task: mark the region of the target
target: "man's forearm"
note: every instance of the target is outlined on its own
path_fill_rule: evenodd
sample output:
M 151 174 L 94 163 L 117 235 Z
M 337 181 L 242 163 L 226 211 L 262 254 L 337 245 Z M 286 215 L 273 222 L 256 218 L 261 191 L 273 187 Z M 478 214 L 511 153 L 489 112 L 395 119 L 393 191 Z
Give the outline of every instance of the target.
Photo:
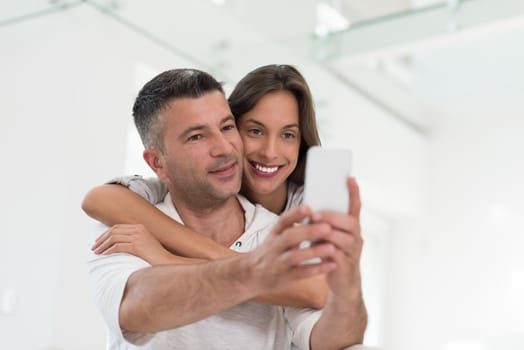
M 259 296 L 252 300 L 259 303 L 263 303 L 283 306 L 302 307 L 307 307 L 316 309 L 320 309 L 324 307 L 327 299 L 328 289 L 325 278 L 325 275 L 320 275 L 292 283 L 291 286 L 280 292 L 265 294 Z
M 322 275 L 299 281 L 294 282 L 292 286 L 283 291 L 272 294 L 267 293 L 257 296 L 257 291 L 244 276 L 234 257 L 215 262 L 196 264 L 162 265 L 139 270 L 129 276 L 120 309 L 119 316 L 121 328 L 133 332 L 155 332 L 178 327 L 200 320 L 228 308 L 249 300 L 271 304 L 299 306 L 303 304 L 314 304 L 309 307 L 322 307 L 325 302 L 325 279 Z M 313 293 L 307 290 L 299 291 L 300 288 L 312 288 L 315 281 L 320 289 Z
M 289 287 L 281 291 L 262 294 L 251 300 L 258 303 L 283 306 L 304 307 L 319 309 L 324 307 L 327 299 L 328 290 L 325 275 L 320 275 L 309 278 L 293 282 Z M 182 257 L 169 253 L 166 249 L 165 253 L 154 255 L 153 257 L 146 260 L 153 265 L 172 264 L 183 264 L 187 265 L 205 263 L 209 260 Z
M 119 314 L 120 325 L 123 329 L 133 332 L 156 332 L 179 327 L 202 319 L 250 299 L 256 295 L 256 289 L 250 282 L 247 270 L 242 268 L 241 256 L 208 263 L 195 265 L 175 265 L 155 266 L 137 271 L 130 276 L 127 283 Z
M 362 296 L 362 292 L 357 292 L 341 303 L 330 295 L 326 306 L 323 310 L 322 315 L 313 328 L 310 341 L 312 350 L 317 350 L 342 349 L 349 346 L 362 343 L 367 324 L 367 311 Z

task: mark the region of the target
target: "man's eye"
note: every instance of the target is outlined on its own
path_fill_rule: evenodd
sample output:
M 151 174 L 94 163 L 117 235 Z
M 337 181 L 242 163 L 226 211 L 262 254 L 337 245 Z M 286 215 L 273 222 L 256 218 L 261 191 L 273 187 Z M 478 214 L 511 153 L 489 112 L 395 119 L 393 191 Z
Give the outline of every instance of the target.
M 197 141 L 201 139 L 202 137 L 202 135 L 200 134 L 196 134 L 194 135 L 190 135 L 192 136 L 188 137 L 188 141 Z
M 227 125 L 223 127 L 223 130 L 226 131 L 234 130 L 237 127 L 233 124 L 229 124 L 231 125 Z

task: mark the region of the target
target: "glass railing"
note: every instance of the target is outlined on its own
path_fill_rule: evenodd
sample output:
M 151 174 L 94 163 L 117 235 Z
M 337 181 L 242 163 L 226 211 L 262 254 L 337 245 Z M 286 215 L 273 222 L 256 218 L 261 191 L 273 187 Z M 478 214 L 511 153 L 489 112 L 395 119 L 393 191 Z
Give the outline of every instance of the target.
M 28 20 L 50 13 L 66 9 L 83 3 L 83 1 L 75 0 L 56 0 L 52 1 L 46 0 L 25 0 L 23 1 L 4 1 L 0 2 L 0 27 L 12 24 L 18 22 Z

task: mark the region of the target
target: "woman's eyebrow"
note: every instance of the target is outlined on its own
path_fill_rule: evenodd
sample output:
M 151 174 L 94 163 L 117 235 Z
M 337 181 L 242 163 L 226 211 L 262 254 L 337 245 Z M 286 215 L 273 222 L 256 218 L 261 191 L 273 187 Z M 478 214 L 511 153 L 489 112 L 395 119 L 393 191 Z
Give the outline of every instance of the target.
M 282 127 L 282 129 L 297 128 L 299 128 L 299 124 L 297 123 L 291 123 L 293 124 L 289 124 Z
M 246 122 L 250 122 L 262 127 L 265 127 L 265 124 L 255 119 L 250 118 L 245 121 Z M 290 123 L 292 124 L 284 125 L 281 129 L 299 128 L 299 124 L 297 123 Z
M 246 120 L 246 122 L 250 122 L 260 126 L 265 127 L 265 124 L 255 119 L 250 118 Z

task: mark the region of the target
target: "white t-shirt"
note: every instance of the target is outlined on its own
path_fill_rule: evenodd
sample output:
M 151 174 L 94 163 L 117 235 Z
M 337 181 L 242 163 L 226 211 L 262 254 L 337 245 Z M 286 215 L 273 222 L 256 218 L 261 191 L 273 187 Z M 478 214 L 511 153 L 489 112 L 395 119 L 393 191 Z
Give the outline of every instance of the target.
M 291 339 L 301 349 L 309 349 L 309 339 L 313 325 L 320 316 L 320 311 L 304 308 L 283 307 L 247 302 L 235 306 L 200 321 L 175 329 L 152 334 L 121 332 L 118 315 L 122 297 L 127 280 L 134 271 L 150 266 L 146 261 L 129 254 L 120 253 L 106 256 L 91 254 L 88 264 L 94 290 L 95 302 L 102 314 L 109 329 L 108 348 L 112 350 L 133 349 L 146 349 L 150 350 L 163 349 L 251 349 L 271 350 L 290 349 Z M 247 252 L 257 247 L 267 236 L 277 217 L 259 205 L 255 206 L 242 196 L 237 197 L 245 212 L 246 230 L 230 248 L 242 252 Z M 169 194 L 156 206 L 177 221 L 181 222 Z M 102 232 L 107 227 L 101 227 Z

